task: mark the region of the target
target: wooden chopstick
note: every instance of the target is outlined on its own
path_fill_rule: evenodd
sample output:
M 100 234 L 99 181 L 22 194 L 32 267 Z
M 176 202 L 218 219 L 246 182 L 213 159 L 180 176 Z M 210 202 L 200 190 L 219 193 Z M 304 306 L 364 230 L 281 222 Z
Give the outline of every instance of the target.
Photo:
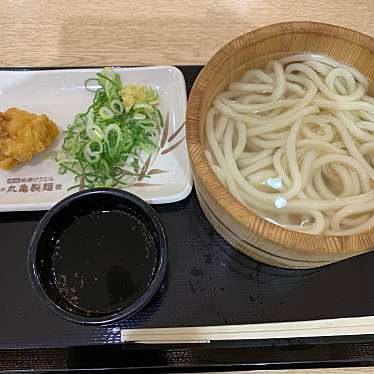
M 237 340 L 279 338 L 307 337 L 328 336 L 351 335 L 374 334 L 374 316 L 368 317 L 363 317 L 331 319 L 307 321 L 287 322 L 256 324 L 230 325 L 220 326 L 206 326 L 165 328 L 133 329 L 121 330 L 121 342 L 136 342 L 157 344 L 168 343 L 197 343 L 221 340 Z

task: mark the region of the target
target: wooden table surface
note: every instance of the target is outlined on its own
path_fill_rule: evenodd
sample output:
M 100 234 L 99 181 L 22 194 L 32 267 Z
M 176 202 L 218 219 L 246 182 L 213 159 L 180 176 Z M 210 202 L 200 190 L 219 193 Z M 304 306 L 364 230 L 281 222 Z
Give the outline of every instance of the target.
M 191 0 L 131 0 L 127 1 L 103 0 L 78 1 L 74 0 L 2 0 L 0 4 L 0 34 L 1 40 L 0 67 L 30 66 L 82 66 L 105 65 L 194 64 L 204 64 L 220 46 L 240 34 L 267 24 L 286 21 L 307 20 L 331 23 L 352 28 L 374 37 L 374 0 Z M 374 369 L 353 369 L 293 370 L 278 372 L 283 374 L 360 373 L 374 373 Z
M 0 66 L 27 66 L 122 65 L 167 64 L 203 64 L 225 43 L 237 35 L 270 23 L 299 20 L 309 20 L 332 23 L 349 27 L 374 36 L 374 0 L 171 0 L 92 0 L 88 1 L 66 0 L 1 0 L 0 5 L 0 32 L 2 43 L 0 57 Z

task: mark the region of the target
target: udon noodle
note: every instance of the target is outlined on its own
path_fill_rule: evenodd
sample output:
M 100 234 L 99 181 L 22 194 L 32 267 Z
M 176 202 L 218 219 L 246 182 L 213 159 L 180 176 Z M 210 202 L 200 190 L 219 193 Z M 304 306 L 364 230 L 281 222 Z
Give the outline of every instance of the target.
M 265 69 L 252 69 L 243 74 L 239 80 L 230 84 L 227 89 L 216 97 L 206 117 L 206 156 L 214 172 L 235 198 L 263 217 L 289 229 L 312 234 L 339 235 L 359 234 L 374 227 L 374 126 L 374 98 L 368 96 L 368 82 L 365 76 L 355 69 L 325 56 L 313 54 L 300 54 L 269 62 Z

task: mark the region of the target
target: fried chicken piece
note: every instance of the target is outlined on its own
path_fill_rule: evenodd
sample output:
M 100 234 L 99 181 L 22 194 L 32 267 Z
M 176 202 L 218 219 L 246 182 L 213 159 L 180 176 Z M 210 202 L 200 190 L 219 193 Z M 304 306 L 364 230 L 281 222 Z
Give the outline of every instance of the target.
M 59 130 L 54 122 L 49 119 L 45 114 L 39 115 L 15 108 L 10 108 L 5 112 L 0 114 L 0 168 L 9 170 L 18 164 L 30 160 L 36 154 L 41 152 L 51 145 L 58 135 Z

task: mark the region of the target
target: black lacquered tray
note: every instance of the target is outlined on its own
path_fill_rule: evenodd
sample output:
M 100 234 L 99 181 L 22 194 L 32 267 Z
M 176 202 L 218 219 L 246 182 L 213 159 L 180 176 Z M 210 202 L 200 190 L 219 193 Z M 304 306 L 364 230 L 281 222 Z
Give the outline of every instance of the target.
M 26 261 L 28 246 L 33 231 L 44 212 L 0 213 L 0 371 L 19 370 L 53 371 L 90 369 L 90 373 L 101 370 L 176 371 L 252 369 L 297 367 L 374 365 L 374 336 L 370 335 L 299 339 L 282 339 L 214 342 L 209 344 L 145 346 L 120 344 L 120 328 L 127 328 L 238 324 L 308 320 L 332 318 L 370 316 L 374 314 L 374 252 L 319 269 L 307 270 L 284 270 L 257 263 L 234 249 L 217 234 L 204 216 L 193 191 L 189 197 L 178 203 L 155 206 L 165 227 L 169 244 L 169 262 L 166 279 L 156 298 L 140 313 L 128 320 L 103 327 L 84 326 L 65 321 L 51 313 L 36 297 L 29 280 Z M 201 67 L 181 66 L 189 91 Z

